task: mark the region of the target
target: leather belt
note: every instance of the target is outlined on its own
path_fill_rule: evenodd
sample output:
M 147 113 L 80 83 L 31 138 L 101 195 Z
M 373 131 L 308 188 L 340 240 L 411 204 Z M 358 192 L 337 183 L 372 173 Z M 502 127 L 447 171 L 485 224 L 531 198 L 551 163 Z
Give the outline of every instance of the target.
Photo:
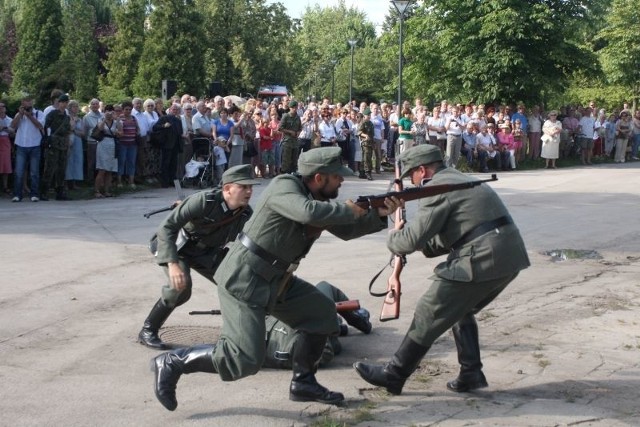
M 240 233 L 237 240 L 251 252 L 275 268 L 283 272 L 292 273 L 297 269 L 298 265 L 297 263 L 290 263 L 270 253 L 255 243 L 245 233 Z
M 451 247 L 454 251 L 458 249 L 473 240 L 495 229 L 497 233 L 500 227 L 513 223 L 512 219 L 509 215 L 505 215 L 496 219 L 482 223 L 474 228 L 470 230 L 466 233 L 454 243 Z

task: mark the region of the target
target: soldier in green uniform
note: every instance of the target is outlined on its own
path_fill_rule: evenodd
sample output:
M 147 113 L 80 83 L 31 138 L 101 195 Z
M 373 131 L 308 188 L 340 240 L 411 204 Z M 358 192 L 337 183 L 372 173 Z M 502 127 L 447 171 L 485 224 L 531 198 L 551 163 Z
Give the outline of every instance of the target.
M 252 212 L 249 202 L 252 194 L 252 186 L 259 183 L 251 178 L 251 165 L 240 165 L 228 169 L 223 175 L 221 188 L 210 192 L 202 191 L 189 196 L 176 207 L 165 219 L 152 239 L 150 247 L 156 247 L 155 254 L 156 261 L 164 270 L 169 282 L 162 288 L 162 296 L 156 303 L 147 317 L 139 334 L 138 341 L 142 344 L 155 349 L 163 349 L 167 348 L 158 335 L 158 331 L 176 307 L 188 301 L 191 295 L 192 281 L 190 272 L 192 268 L 209 280 L 213 281 L 213 275 L 225 256 L 227 243 L 234 240 L 250 217 Z
M 391 394 L 400 394 L 407 378 L 412 374 L 434 341 L 451 327 L 454 336 L 461 368 L 457 379 L 446 383 L 450 391 L 463 392 L 488 386 L 482 370 L 477 327 L 474 315 L 486 306 L 524 269 L 530 265 L 523 241 L 504 204 L 490 186 L 483 185 L 471 189 L 451 192 L 423 199 L 415 219 L 402 228 L 399 223 L 388 238 L 387 246 L 394 254 L 407 254 L 421 250 L 426 257 L 433 257 L 448 254 L 446 261 L 436 266 L 432 284 L 417 302 L 412 323 L 403 341 L 391 361 L 381 366 L 358 362 L 353 365 L 361 377 L 371 384 L 385 387 Z M 421 145 L 406 150 L 399 157 L 402 167 L 402 177 L 410 176 L 413 185 L 432 185 L 465 183 L 475 179 L 443 165 L 441 150 L 432 145 Z
M 223 320 L 220 340 L 215 344 L 186 348 L 162 354 L 153 360 L 155 371 L 155 395 L 164 407 L 173 411 L 177 406 L 175 387 L 181 375 L 196 372 L 218 373 L 222 381 L 232 381 L 258 373 L 265 359 L 265 317 L 268 313 L 298 331 L 299 336 L 292 356 L 293 376 L 289 391 L 289 399 L 296 401 L 314 401 L 336 405 L 345 399 L 341 393 L 331 391 L 319 384 L 315 377 L 317 363 L 321 356 L 328 336 L 338 334 L 335 303 L 321 293 L 316 287 L 292 274 L 324 229 L 342 239 L 347 240 L 382 230 L 387 227 L 387 215 L 395 211 L 400 203 L 396 198 L 385 200 L 385 207 L 366 212 L 349 200 L 345 202 L 332 202 L 337 196 L 344 176 L 353 175 L 352 171 L 342 165 L 340 148 L 324 147 L 301 153 L 298 163 L 298 174 L 287 174 L 276 177 L 265 190 L 255 209 L 255 213 L 245 226 L 215 274 Z
M 71 131 L 70 118 L 65 111 L 69 101 L 69 97 L 64 94 L 59 96 L 58 101 L 57 108 L 49 112 L 45 120 L 45 130 L 50 130 L 50 135 L 48 136 L 45 157 L 44 175 L 42 182 L 42 190 L 40 200 L 44 201 L 48 201 L 47 193 L 52 183 L 56 191 L 56 200 L 70 200 L 64 190 L 64 183 L 67 161 L 67 154 L 70 142 L 69 137 Z
M 283 114 L 282 118 L 278 127 L 278 131 L 282 132 L 283 136 L 282 141 L 282 165 L 281 169 L 283 173 L 290 173 L 295 172 L 299 148 L 298 136 L 302 128 L 301 120 L 297 113 L 297 102 L 293 100 L 288 103 L 289 111 L 287 114 Z
M 365 177 L 369 180 L 373 180 L 372 175 L 372 171 L 373 167 L 372 162 L 374 147 L 374 126 L 371 120 L 371 112 L 369 108 L 365 108 L 363 112 L 364 119 L 359 130 L 359 137 L 362 150 L 363 161 L 361 163 L 361 167 L 364 166 Z

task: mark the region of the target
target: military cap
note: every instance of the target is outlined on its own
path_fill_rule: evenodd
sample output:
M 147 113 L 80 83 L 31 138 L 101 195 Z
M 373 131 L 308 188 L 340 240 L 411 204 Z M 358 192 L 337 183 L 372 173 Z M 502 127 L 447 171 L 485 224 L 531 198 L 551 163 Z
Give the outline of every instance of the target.
M 69 102 L 69 96 L 65 94 L 63 94 L 58 97 L 58 102 Z
M 296 102 L 298 101 L 292 100 L 288 103 L 288 105 L 290 108 L 297 107 L 298 103 Z
M 223 173 L 222 178 L 222 185 L 233 183 L 244 185 L 259 185 L 260 182 L 252 178 L 252 166 L 247 164 L 232 167 L 228 169 Z
M 436 146 L 429 144 L 423 144 L 408 149 L 401 153 L 398 159 L 400 163 L 402 172 L 401 179 L 409 175 L 413 169 L 422 165 L 426 165 L 443 160 L 441 150 Z
M 338 147 L 321 147 L 304 152 L 299 156 L 298 163 L 298 172 L 303 176 L 311 176 L 317 173 L 328 174 L 337 174 L 343 176 L 349 176 L 354 175 L 352 170 L 342 165 L 341 152 L 342 150 Z
M 371 113 L 370 107 L 369 109 L 368 107 L 363 110 L 363 115 L 370 115 Z

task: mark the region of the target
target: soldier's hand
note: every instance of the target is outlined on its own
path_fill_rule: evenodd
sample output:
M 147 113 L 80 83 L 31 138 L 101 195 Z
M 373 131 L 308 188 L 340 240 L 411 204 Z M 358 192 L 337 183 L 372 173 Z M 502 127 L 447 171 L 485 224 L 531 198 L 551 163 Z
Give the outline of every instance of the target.
M 178 263 L 168 263 L 168 270 L 171 286 L 177 291 L 181 291 L 185 289 L 187 285 L 186 276 Z
M 400 207 L 404 207 L 404 201 L 395 197 L 387 197 L 384 201 L 385 207 L 378 208 L 378 215 L 381 217 L 391 215 Z
M 348 199 L 345 203 L 352 211 L 354 214 L 356 218 L 362 217 L 362 216 L 366 215 L 367 211 L 367 210 L 364 209 L 355 204 L 352 200 Z

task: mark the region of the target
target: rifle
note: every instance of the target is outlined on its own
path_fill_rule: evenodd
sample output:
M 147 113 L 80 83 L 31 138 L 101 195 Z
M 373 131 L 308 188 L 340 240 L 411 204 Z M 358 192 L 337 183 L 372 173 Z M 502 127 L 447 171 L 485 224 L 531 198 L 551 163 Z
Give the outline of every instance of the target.
M 173 202 L 170 206 L 145 213 L 143 216 L 148 219 L 153 215 L 167 211 L 173 210 L 177 206 L 179 205 L 179 202 Z M 184 193 L 181 187 L 179 180 L 175 179 L 174 181 L 174 185 L 176 189 L 178 198 L 180 201 L 184 200 Z
M 364 209 L 368 209 L 384 207 L 384 199 L 388 197 L 396 197 L 405 201 L 409 201 L 454 191 L 472 188 L 486 182 L 498 181 L 496 174 L 492 174 L 491 179 L 471 181 L 466 183 L 452 184 L 446 184 L 418 187 L 411 188 L 403 190 L 401 182 L 398 175 L 394 181 L 396 190 L 382 194 L 376 195 L 360 196 L 354 203 Z
M 337 312 L 340 313 L 358 310 L 361 308 L 359 300 L 349 300 L 345 301 L 340 301 L 335 303 Z M 222 311 L 213 309 L 215 310 L 201 311 L 191 311 L 187 314 L 192 315 L 220 315 Z
M 372 293 L 371 288 L 378 275 L 382 272 L 382 270 L 370 281 L 369 290 L 370 294 L 374 296 L 384 296 L 384 299 L 380 315 L 380 321 L 382 322 L 399 318 L 401 289 L 400 275 L 406 262 L 406 256 L 393 254 L 390 263 L 393 267 L 392 273 L 388 279 L 386 292 L 382 293 Z M 376 207 L 380 201 L 384 207 L 384 198 L 394 196 L 405 199 L 401 196 L 404 192 L 401 178 L 401 167 L 396 155 L 395 168 L 394 192 L 387 193 L 382 196 L 362 196 L 358 198 L 357 204 L 366 209 Z M 396 210 L 395 217 L 396 228 L 401 229 L 403 224 L 406 219 L 406 210 L 404 206 Z M 362 203 L 366 204 L 364 207 Z

